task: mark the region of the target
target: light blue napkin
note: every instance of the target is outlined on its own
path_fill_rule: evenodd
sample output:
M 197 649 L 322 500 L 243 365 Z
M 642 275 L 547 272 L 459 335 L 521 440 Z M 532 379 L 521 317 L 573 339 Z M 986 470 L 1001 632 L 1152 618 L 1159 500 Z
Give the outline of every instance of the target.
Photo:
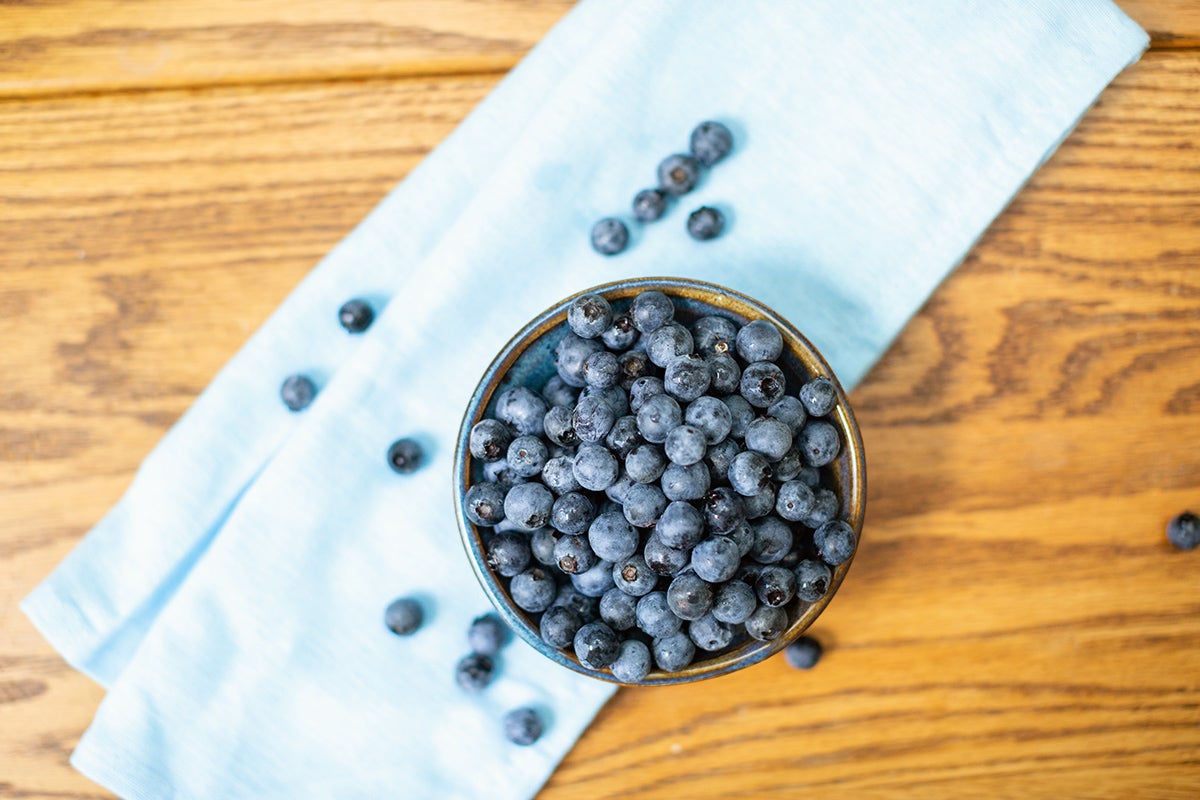
M 857 383 L 909 318 L 1102 90 L 1146 46 L 1145 34 L 1106 0 L 1015 0 L 987 3 L 900 2 L 851 8 L 843 2 L 703 4 L 680 1 L 645 3 L 583 2 L 445 144 L 346 239 L 236 358 L 145 463 L 127 497 L 22 607 L 72 663 L 113 687 L 72 759 L 81 771 L 125 797 L 527 797 L 533 794 L 609 695 L 610 688 L 560 669 L 519 642 L 506 648 L 498 681 L 479 697 L 464 697 L 450 677 L 470 618 L 487 607 L 457 542 L 449 475 L 460 412 L 489 359 L 530 316 L 577 289 L 622 277 L 663 274 L 712 280 L 758 297 L 794 321 L 824 353 L 848 387 Z M 630 252 L 607 260 L 590 251 L 587 232 L 597 217 L 625 213 L 633 193 L 651 184 L 658 159 L 685 148 L 690 127 L 705 117 L 723 120 L 735 132 L 735 152 L 659 223 L 635 229 Z M 381 628 L 381 610 L 395 595 L 415 592 L 427 597 L 433 617 L 415 637 L 399 640 Z M 499 731 L 502 711 L 524 703 L 540 706 L 551 721 L 545 737 L 530 749 L 507 745 Z M 354 339 L 336 329 L 335 310 L 345 298 L 361 295 L 393 299 L 367 335 Z M 289 416 L 276 397 L 282 376 L 299 370 L 319 373 L 323 391 L 309 411 Z M 428 466 L 408 478 L 390 473 L 382 454 L 401 435 L 417 436 L 430 448 Z M 701 245 L 683 233 L 688 210 L 703 204 L 720 206 L 730 222 L 724 237 Z

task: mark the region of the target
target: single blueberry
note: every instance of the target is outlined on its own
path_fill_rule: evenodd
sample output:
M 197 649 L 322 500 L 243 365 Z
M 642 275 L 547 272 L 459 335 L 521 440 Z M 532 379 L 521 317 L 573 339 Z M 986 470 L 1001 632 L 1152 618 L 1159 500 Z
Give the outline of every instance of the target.
M 698 319 L 692 326 L 693 337 L 696 351 L 705 357 L 730 353 L 734 346 L 738 330 L 736 324 L 725 317 L 713 316 L 705 316 Z
M 755 411 L 748 401 L 740 395 L 730 395 L 720 399 L 731 411 L 731 429 L 730 436 L 740 439 L 744 437 L 748 425 L 755 417 Z
M 649 375 L 652 369 L 652 364 L 645 350 L 630 350 L 621 354 L 618 358 L 619 384 L 624 390 L 630 390 L 634 382 Z M 628 400 L 632 407 L 632 396 Z
M 822 467 L 832 462 L 840 452 L 840 442 L 837 430 L 833 425 L 821 420 L 815 420 L 809 422 L 800 433 L 799 440 L 802 457 L 806 465 L 814 467 Z
M 543 483 L 557 495 L 560 496 L 577 491 L 582 488 L 575 479 L 573 468 L 574 458 L 569 456 L 557 456 L 549 459 L 543 469 L 541 475 Z
M 1190 511 L 1185 511 L 1175 516 L 1169 521 L 1166 531 L 1167 537 L 1171 544 L 1177 548 L 1185 551 L 1195 549 L 1200 543 L 1200 519 Z
M 619 459 L 625 459 L 631 451 L 642 443 L 641 438 L 637 431 L 636 416 L 626 415 L 618 418 L 605 438 L 605 444 Z
M 667 499 L 672 501 L 689 500 L 701 500 L 711 487 L 711 477 L 706 464 L 700 463 L 687 466 L 672 463 L 668 465 L 660 481 L 663 493 Z
M 646 644 L 635 639 L 627 639 L 621 643 L 616 660 L 609 666 L 613 675 L 617 680 L 627 684 L 634 684 L 643 681 L 649 673 L 651 666 L 651 656 L 650 651 Z
M 533 613 L 541 612 L 548 608 L 555 597 L 556 585 L 553 577 L 543 569 L 535 566 L 527 569 L 512 578 L 509 588 L 509 593 L 514 603 L 523 610 Z
M 385 611 L 385 624 L 387 628 L 397 635 L 406 636 L 415 632 L 421 625 L 423 621 L 423 611 L 420 605 L 414 598 L 398 598 L 388 605 Z
M 684 620 L 698 619 L 710 610 L 713 600 L 712 586 L 692 572 L 685 572 L 672 579 L 667 591 L 667 600 L 672 613 Z
M 506 713 L 502 721 L 505 738 L 512 743 L 521 746 L 528 746 L 534 744 L 541 736 L 543 732 L 543 723 L 536 711 L 531 708 L 519 708 Z
M 752 587 L 739 580 L 731 580 L 717 587 L 711 612 L 714 618 L 721 622 L 729 624 L 737 624 L 744 623 L 754 611 L 757 605 L 757 599 Z
M 774 564 L 780 561 L 793 546 L 793 533 L 787 524 L 776 516 L 769 516 L 752 525 L 755 537 L 750 555 L 757 562 L 761 564 Z
M 745 514 L 742 498 L 729 487 L 717 487 L 706 493 L 703 498 L 703 508 L 705 517 L 709 527 L 714 532 L 723 534 L 732 530 L 745 520 Z
M 506 492 L 502 486 L 494 482 L 484 482 L 472 485 L 468 490 L 464 498 L 464 510 L 469 520 L 476 525 L 483 526 L 494 526 L 505 518 L 504 507 Z
M 580 492 L 572 491 L 561 495 L 553 503 L 550 520 L 553 527 L 560 532 L 570 535 L 580 534 L 587 530 L 596 515 L 596 510 L 592 500 Z
M 751 451 L 744 451 L 735 456 L 729 468 L 728 477 L 731 486 L 736 492 L 744 497 L 750 497 L 758 494 L 770 485 L 772 474 L 770 465 L 762 455 Z
M 638 192 L 633 199 L 632 208 L 635 218 L 643 222 L 651 222 L 660 219 L 666 210 L 666 195 L 657 189 L 645 189 Z
M 796 593 L 798 598 L 804 602 L 815 603 L 825 596 L 832 580 L 831 570 L 824 562 L 806 559 L 799 562 L 793 571 L 796 577 L 797 588 Z
M 573 466 L 575 478 L 583 488 L 592 491 L 603 491 L 616 482 L 620 473 L 620 463 L 615 455 L 604 446 L 599 444 L 587 444 L 580 447 L 576 455 Z
M 666 456 L 658 445 L 644 443 L 633 448 L 625 458 L 625 468 L 631 478 L 638 483 L 653 483 L 661 477 L 668 464 Z
M 787 627 L 787 615 L 784 609 L 767 605 L 759 605 L 744 623 L 747 634 L 758 641 L 772 641 L 782 635 Z
M 548 379 L 541 392 L 542 397 L 551 407 L 562 406 L 573 408 L 578 398 L 578 392 L 566 383 L 560 375 L 556 374 Z
M 636 598 L 617 587 L 612 587 L 601 597 L 599 607 L 601 620 L 615 631 L 622 631 L 630 629 L 636 625 Z
M 690 402 L 698 399 L 710 388 L 711 382 L 710 366 L 703 358 L 693 352 L 675 358 L 667 365 L 663 379 L 665 392 L 685 402 Z
M 665 394 L 658 394 L 646 399 L 636 413 L 638 432 L 648 443 L 663 444 L 671 431 L 682 422 L 682 412 L 677 400 Z
M 660 669 L 669 672 L 677 672 L 688 666 L 693 660 L 695 653 L 695 646 L 689 636 L 681 632 L 675 633 L 653 640 L 653 649 L 655 661 Z
M 725 440 L 731 431 L 732 423 L 732 415 L 727 405 L 717 398 L 710 396 L 702 396 L 689 403 L 685 411 L 684 419 L 687 424 L 696 428 L 703 432 L 707 444 L 712 445 Z
M 456 665 L 455 674 L 456 681 L 460 687 L 466 691 L 473 693 L 481 691 L 489 685 L 492 680 L 494 671 L 494 662 L 489 656 L 477 653 L 471 653 L 460 660 Z
M 632 317 L 627 313 L 616 313 L 608 327 L 601 335 L 602 341 L 606 347 L 613 351 L 625 351 L 632 347 L 638 339 L 639 335 L 633 323 Z
M 539 563 L 548 566 L 555 566 L 554 548 L 558 535 L 552 528 L 545 527 L 533 532 L 530 538 L 530 546 L 533 558 Z
M 531 436 L 521 436 L 511 441 L 507 454 L 507 462 L 514 473 L 523 478 L 529 478 L 540 474 L 549 457 L 546 445 L 539 437 Z
M 674 304 L 666 294 L 656 290 L 648 290 L 637 295 L 631 303 L 630 312 L 636 329 L 643 334 L 651 333 L 672 320 L 675 312 Z
M 617 589 L 633 597 L 640 597 L 652 591 L 657 584 L 659 575 L 648 564 L 642 554 L 634 554 L 614 563 L 612 573 L 613 581 Z
M 592 622 L 581 627 L 574 637 L 574 651 L 581 665 L 594 670 L 604 669 L 614 662 L 619 651 L 620 640 L 611 628 L 603 622 Z
M 736 573 L 740 563 L 740 557 L 737 544 L 730 538 L 723 536 L 711 536 L 701 541 L 693 548 L 691 556 L 691 565 L 697 576 L 707 582 L 717 584 L 729 580 Z
M 653 527 L 666 508 L 668 503 L 667 499 L 660 488 L 652 484 L 635 483 L 627 492 L 623 506 L 623 512 L 627 521 L 634 526 L 640 528 Z
M 816 529 L 833 520 L 839 513 L 839 500 L 837 495 L 829 489 L 819 488 L 814 491 L 814 500 L 812 509 L 802 521 L 805 526 Z
M 654 591 L 640 598 L 637 604 L 636 611 L 637 624 L 640 630 L 655 639 L 670 635 L 680 630 L 682 623 L 681 619 L 672 612 L 668 604 L 666 592 L 661 591 Z
M 802 402 L 797 397 L 785 396 L 770 406 L 767 411 L 768 416 L 778 419 L 787 424 L 793 435 L 803 427 L 807 419 L 807 413 Z
M 514 533 L 499 533 L 491 538 L 486 545 L 487 554 L 486 563 L 493 570 L 504 577 L 512 577 L 523 571 L 529 566 L 532 556 L 528 537 Z
M 508 639 L 508 628 L 495 613 L 488 613 L 476 617 L 472 622 L 468 630 L 468 642 L 473 652 L 489 656 L 495 656 Z
M 706 462 L 709 469 L 712 484 L 723 484 L 727 482 L 728 472 L 733 460 L 741 450 L 736 441 L 732 439 L 725 439 L 709 447 L 706 454 Z
M 688 628 L 688 634 L 693 643 L 702 650 L 713 652 L 722 650 L 731 644 L 734 636 L 733 628 L 725 623 L 716 619 L 714 614 L 710 612 L 699 618 L 690 622 Z
M 615 482 L 604 490 L 606 497 L 611 501 L 619 506 L 624 503 L 629 490 L 635 483 L 626 471 L 622 470 L 616 482 Z
M 659 367 L 665 368 L 679 356 L 691 353 L 693 349 L 693 342 L 691 334 L 684 326 L 674 322 L 668 322 L 649 334 L 647 341 L 646 352 L 651 362 Z
M 387 452 L 387 461 L 392 470 L 399 474 L 409 474 L 417 470 L 422 464 L 424 460 L 424 453 L 420 445 L 414 440 L 407 438 L 402 438 L 392 443 Z
M 690 149 L 692 154 L 699 163 L 706 167 L 710 167 L 726 157 L 732 149 L 733 141 L 732 134 L 726 126 L 716 121 L 705 121 L 698 124 L 693 130 L 690 137 Z
M 742 327 L 738 332 L 735 343 L 737 355 L 746 363 L 765 361 L 772 362 L 779 358 L 783 349 L 783 338 L 777 327 L 767 320 L 755 320 Z
M 706 356 L 710 374 L 710 391 L 717 396 L 731 395 L 739 390 L 742 373 L 741 367 L 732 356 L 725 354 Z
M 611 409 L 617 419 L 629 413 L 628 397 L 624 389 L 619 386 L 615 385 L 604 389 L 593 387 L 586 387 L 581 394 L 580 401 L 590 398 L 603 400 Z
M 591 243 L 594 250 L 603 255 L 610 256 L 618 254 L 625 250 L 628 246 L 629 236 L 628 228 L 621 220 L 613 217 L 608 217 L 597 221 L 591 230 Z
M 857 538 L 852 527 L 842 520 L 833 520 L 822 525 L 814 531 L 813 541 L 823 561 L 832 566 L 837 566 L 849 560 L 854 554 L 857 544 Z
M 586 384 L 590 387 L 605 389 L 617 385 L 620 375 L 619 366 L 617 356 L 610 352 L 604 351 L 599 351 L 589 356 L 584 364 L 583 375 Z
M 509 445 L 513 437 L 511 429 L 504 423 L 495 419 L 483 419 L 476 423 L 470 430 L 468 444 L 472 457 L 484 462 L 493 462 L 504 459 Z
M 784 457 L 793 444 L 793 435 L 789 426 L 783 421 L 768 416 L 757 418 L 749 423 L 746 429 L 744 438 L 746 449 L 761 453 L 769 462 L 776 462 Z
M 374 318 L 373 310 L 368 303 L 360 299 L 352 299 L 345 302 L 339 309 L 338 318 L 341 325 L 348 333 L 360 333 L 368 329 Z
M 587 571 L 601 561 L 591 548 L 586 536 L 580 535 L 564 535 L 556 542 L 554 553 L 557 565 L 562 572 L 569 574 L 579 574 Z
M 303 375 L 290 375 L 283 383 L 280 390 L 280 395 L 283 402 L 290 411 L 295 412 L 303 410 L 311 404 L 316 395 L 316 387 L 311 379 Z
M 768 606 L 777 607 L 783 606 L 795 596 L 796 586 L 796 577 L 792 570 L 779 566 L 767 566 L 762 569 L 755 585 L 756 593 L 760 601 Z
M 690 192 L 697 184 L 699 177 L 699 165 L 695 159 L 688 155 L 680 154 L 673 154 L 660 162 L 657 172 L 661 190 L 668 194 L 678 196 Z
M 818 377 L 803 385 L 799 392 L 799 398 L 810 415 L 820 417 L 827 415 L 837 403 L 837 392 L 831 381 L 824 377 Z
M 593 552 L 603 560 L 618 562 L 634 554 L 639 545 L 639 535 L 618 509 L 600 513 L 591 523 L 588 530 L 588 540 Z
M 695 546 L 704 537 L 704 517 L 692 504 L 682 501 L 675 501 L 667 505 L 656 525 L 655 530 L 662 542 L 669 547 L 686 550 Z
M 785 378 L 780 368 L 773 363 L 761 361 L 750 364 L 743 370 L 739 386 L 740 394 L 753 406 L 760 408 L 768 408 L 783 397 L 786 387 Z
M 591 598 L 598 598 L 615 585 L 612 576 L 613 563 L 601 560 L 597 562 L 595 566 L 585 572 L 570 575 L 571 585 L 580 593 Z
M 691 212 L 687 220 L 686 225 L 687 231 L 692 238 L 698 241 L 706 241 L 718 237 L 723 231 L 725 224 L 724 216 L 719 209 L 707 206 L 702 206 Z
M 543 420 L 544 434 L 550 442 L 561 447 L 573 447 L 579 443 L 579 439 L 574 429 L 573 420 L 573 407 L 555 406 L 548 411 Z
M 755 520 L 764 517 L 773 512 L 776 504 L 776 494 L 773 482 L 767 484 L 758 494 L 742 497 L 747 520 Z
M 593 339 L 602 335 L 612 322 L 613 312 L 611 305 L 603 296 L 596 294 L 585 294 L 574 299 L 568 307 L 567 314 L 568 325 L 575 334 L 586 339 Z
M 578 438 L 581 442 L 593 443 L 602 441 L 615 423 L 617 416 L 612 407 L 604 400 L 595 396 L 584 395 L 576 406 L 572 414 L 572 423 Z
M 690 562 L 691 555 L 689 550 L 669 547 L 662 540 L 656 530 L 647 538 L 644 548 L 644 557 L 647 564 L 654 573 L 661 576 L 671 576 L 677 574 L 687 567 Z
M 544 433 L 543 420 L 549 408 L 544 399 L 526 387 L 513 387 L 502 393 L 497 400 L 496 417 L 509 424 L 518 435 L 540 435 Z
M 785 520 L 794 521 L 802 521 L 812 510 L 815 500 L 815 496 L 812 490 L 802 482 L 797 480 L 789 480 L 781 485 L 778 491 L 775 507 L 776 513 Z
M 663 449 L 666 456 L 672 463 L 687 466 L 703 461 L 707 448 L 707 442 L 705 434 L 698 428 L 684 423 L 673 428 L 666 438 Z
M 509 489 L 504 498 L 503 515 L 513 526 L 522 531 L 531 532 L 548 525 L 555 502 L 553 494 L 544 486 L 535 482 L 529 482 L 516 485 Z
M 807 670 L 815 666 L 821 657 L 824 649 L 816 639 L 806 636 L 802 636 L 788 646 L 784 651 L 785 659 L 789 665 L 797 669 Z
M 572 332 L 568 332 L 555 347 L 555 366 L 559 376 L 568 386 L 575 388 L 583 388 L 586 384 L 583 375 L 583 367 L 588 357 L 594 353 L 603 350 L 603 344 L 599 341 L 580 337 Z
M 584 623 L 579 613 L 566 605 L 556 605 L 548 608 L 542 616 L 539 625 L 539 630 L 542 640 L 553 647 L 560 649 L 564 648 L 572 644 L 576 633 Z
M 655 396 L 664 394 L 665 390 L 661 378 L 654 376 L 644 376 L 633 381 L 629 388 L 629 397 L 630 409 L 634 415 L 638 414 L 645 402 Z

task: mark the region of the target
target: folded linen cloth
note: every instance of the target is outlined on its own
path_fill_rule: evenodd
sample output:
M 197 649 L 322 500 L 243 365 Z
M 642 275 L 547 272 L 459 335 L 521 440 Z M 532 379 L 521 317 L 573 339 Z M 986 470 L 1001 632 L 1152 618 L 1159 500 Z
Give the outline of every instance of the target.
M 464 697 L 450 677 L 470 618 L 487 607 L 456 540 L 448 475 L 460 411 L 491 356 L 528 319 L 555 300 L 587 286 L 622 277 L 668 274 L 711 280 L 760 298 L 794 321 L 824 353 L 848 387 L 857 383 L 910 317 L 1117 72 L 1145 49 L 1145 34 L 1106 0 L 1012 0 L 984 5 L 906 1 L 861 9 L 840 3 L 638 4 L 588 0 L 577 7 L 440 149 L 350 235 L 244 349 L 152 455 L 120 504 L 22 607 L 71 662 L 113 687 L 72 759 L 84 773 L 126 797 L 527 797 L 533 794 L 609 695 L 610 688 L 560 669 L 517 641 L 505 650 L 499 680 L 480 697 Z M 684 149 L 692 123 L 719 118 L 735 132 L 735 150 L 661 221 L 635 230 L 630 252 L 607 260 L 590 251 L 587 234 L 594 219 L 623 211 L 666 154 Z M 381 609 L 398 593 L 424 594 L 433 617 L 415 637 L 401 640 L 381 628 Z M 545 737 L 531 748 L 513 748 L 499 734 L 502 711 L 523 703 L 540 706 L 551 721 Z M 352 341 L 334 327 L 333 314 L 343 299 L 360 295 L 394 297 L 367 335 Z M 277 401 L 278 380 L 303 369 L 333 376 L 309 411 L 291 417 Z M 396 477 L 382 460 L 389 442 L 405 434 L 425 441 L 430 461 L 414 476 Z M 703 204 L 721 207 L 730 221 L 724 237 L 696 244 L 682 232 L 688 210 Z

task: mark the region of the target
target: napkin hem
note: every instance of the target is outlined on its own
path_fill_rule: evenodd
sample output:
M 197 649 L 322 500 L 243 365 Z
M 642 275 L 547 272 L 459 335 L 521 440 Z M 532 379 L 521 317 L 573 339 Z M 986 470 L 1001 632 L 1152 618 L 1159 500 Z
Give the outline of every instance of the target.
M 53 647 L 70 666 L 107 690 L 108 686 L 87 664 L 89 643 L 98 635 L 78 604 L 61 596 L 52 582 L 44 581 L 19 602 L 19 608 L 47 642 Z

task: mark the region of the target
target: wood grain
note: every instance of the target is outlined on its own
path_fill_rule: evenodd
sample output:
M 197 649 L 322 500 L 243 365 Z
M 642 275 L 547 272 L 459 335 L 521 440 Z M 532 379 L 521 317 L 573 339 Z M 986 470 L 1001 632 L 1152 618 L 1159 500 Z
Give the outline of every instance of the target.
M 1170 514 L 1200 504 L 1200 97 L 1200 51 L 1153 51 L 1119 80 L 912 323 L 854 396 L 872 470 L 865 542 L 845 585 L 814 629 L 829 650 L 816 670 L 799 674 L 778 660 L 698 685 L 619 692 L 550 780 L 544 798 L 791 797 L 833 792 L 851 797 L 1200 797 L 1200 553 L 1173 553 L 1161 531 Z M 68 766 L 67 757 L 101 699 L 101 691 L 58 659 L 15 606 L 122 493 L 141 459 L 222 365 L 313 264 L 488 92 L 498 77 L 463 75 L 13 98 L 0 103 L 0 655 L 0 798 L 109 798 Z

